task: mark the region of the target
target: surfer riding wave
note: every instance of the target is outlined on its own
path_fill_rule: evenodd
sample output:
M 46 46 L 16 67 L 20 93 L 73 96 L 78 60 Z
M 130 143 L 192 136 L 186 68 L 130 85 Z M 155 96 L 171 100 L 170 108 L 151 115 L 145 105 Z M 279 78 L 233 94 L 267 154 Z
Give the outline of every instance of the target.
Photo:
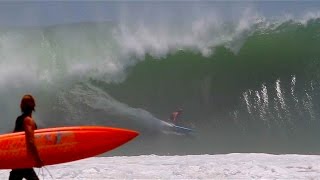
M 169 119 L 171 123 L 174 123 L 172 124 L 177 125 L 179 122 L 180 124 L 180 117 L 182 113 L 183 109 L 182 111 L 182 108 L 178 108 L 176 111 L 172 112 Z

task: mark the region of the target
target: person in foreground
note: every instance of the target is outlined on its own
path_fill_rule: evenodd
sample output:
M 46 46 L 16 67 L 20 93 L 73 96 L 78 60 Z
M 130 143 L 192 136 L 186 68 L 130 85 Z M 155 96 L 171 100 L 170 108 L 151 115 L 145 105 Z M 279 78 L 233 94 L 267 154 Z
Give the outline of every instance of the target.
M 37 128 L 37 126 L 32 117 L 32 112 L 35 111 L 35 101 L 33 97 L 28 94 L 23 96 L 20 106 L 22 113 L 23 114 L 18 117 L 17 116 L 14 132 L 18 132 L 25 131 L 26 146 L 28 153 L 30 153 L 34 159 L 36 163 L 36 167 L 41 167 L 43 166 L 43 162 L 42 162 L 35 144 L 34 132 Z M 23 169 L 13 169 L 10 173 L 9 180 L 21 180 L 24 178 L 28 180 L 39 180 L 39 179 L 33 168 L 27 168 Z
M 180 108 L 175 111 L 171 113 L 170 120 L 173 124 L 177 124 L 177 122 L 182 112 L 182 109 Z

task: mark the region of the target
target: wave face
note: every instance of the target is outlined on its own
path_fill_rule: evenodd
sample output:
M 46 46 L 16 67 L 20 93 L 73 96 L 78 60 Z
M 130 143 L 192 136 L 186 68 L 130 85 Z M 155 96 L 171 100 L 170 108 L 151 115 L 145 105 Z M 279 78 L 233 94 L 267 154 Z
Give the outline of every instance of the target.
M 316 153 L 320 148 L 318 141 L 320 121 L 319 90 L 320 26 L 319 13 L 311 11 L 301 12 L 300 16 L 284 15 L 272 18 L 261 14 L 254 7 L 245 4 L 239 11 L 226 17 L 217 6 L 191 5 L 184 9 L 181 5 L 176 7 L 169 3 L 156 3 L 156 5 L 147 5 L 149 9 L 130 16 L 136 7 L 131 4 L 118 7 L 120 11 L 111 22 L 88 22 L 28 27 L 0 27 L 0 106 L 3 111 L 2 118 L 9 121 L 1 121 L 0 131 L 9 132 L 19 111 L 18 105 L 23 94 L 31 93 L 37 98 L 37 109 L 35 117 L 40 127 L 75 125 L 101 125 L 122 127 L 135 129 L 141 132 L 140 138 L 115 153 L 126 154 L 196 154 L 226 152 L 241 152 Z M 162 131 L 164 124 L 161 120 L 167 120 L 171 112 L 180 107 L 184 109 L 181 125 L 195 129 L 196 133 L 193 137 L 167 134 Z M 159 16 L 144 18 L 145 13 L 156 13 Z

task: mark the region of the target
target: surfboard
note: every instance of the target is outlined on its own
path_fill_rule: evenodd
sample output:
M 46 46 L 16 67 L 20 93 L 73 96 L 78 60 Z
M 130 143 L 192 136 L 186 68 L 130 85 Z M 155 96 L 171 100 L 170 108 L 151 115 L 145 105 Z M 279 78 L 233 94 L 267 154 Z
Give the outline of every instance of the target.
M 35 142 L 41 158 L 45 166 L 46 165 L 50 165 L 68 162 L 82 159 L 98 155 L 118 147 L 138 136 L 138 132 L 130 130 L 118 128 L 95 126 L 76 126 L 72 127 L 64 127 L 40 129 L 35 131 Z M 0 135 L 0 169 L 30 168 L 35 166 L 35 162 L 30 154 L 27 152 L 24 132 L 20 132 L 16 133 L 12 133 Z
M 191 132 L 195 131 L 194 130 L 186 127 L 178 126 L 173 124 L 173 127 L 177 129 L 176 130 L 188 133 Z
M 167 130 L 175 132 L 181 134 L 190 134 L 196 132 L 193 129 L 181 126 L 176 125 L 165 121 L 162 121 L 163 125 L 163 128 Z

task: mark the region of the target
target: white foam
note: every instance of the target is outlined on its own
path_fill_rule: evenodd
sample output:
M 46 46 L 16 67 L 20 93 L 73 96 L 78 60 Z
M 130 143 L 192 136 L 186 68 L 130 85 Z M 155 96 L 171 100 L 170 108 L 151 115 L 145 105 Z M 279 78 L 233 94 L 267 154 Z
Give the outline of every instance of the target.
M 237 154 L 205 155 L 167 156 L 146 155 L 127 157 L 98 157 L 57 165 L 47 166 L 54 179 L 74 180 L 87 179 L 177 179 L 318 179 L 320 175 L 320 165 L 319 167 L 320 156 L 316 155 L 282 155 L 260 154 Z M 0 173 L 0 179 L 7 179 L 9 174 L 9 170 L 2 170 Z M 52 179 L 49 173 L 44 170 L 42 174 L 39 175 L 41 179 Z M 36 169 L 36 172 L 40 171 Z

